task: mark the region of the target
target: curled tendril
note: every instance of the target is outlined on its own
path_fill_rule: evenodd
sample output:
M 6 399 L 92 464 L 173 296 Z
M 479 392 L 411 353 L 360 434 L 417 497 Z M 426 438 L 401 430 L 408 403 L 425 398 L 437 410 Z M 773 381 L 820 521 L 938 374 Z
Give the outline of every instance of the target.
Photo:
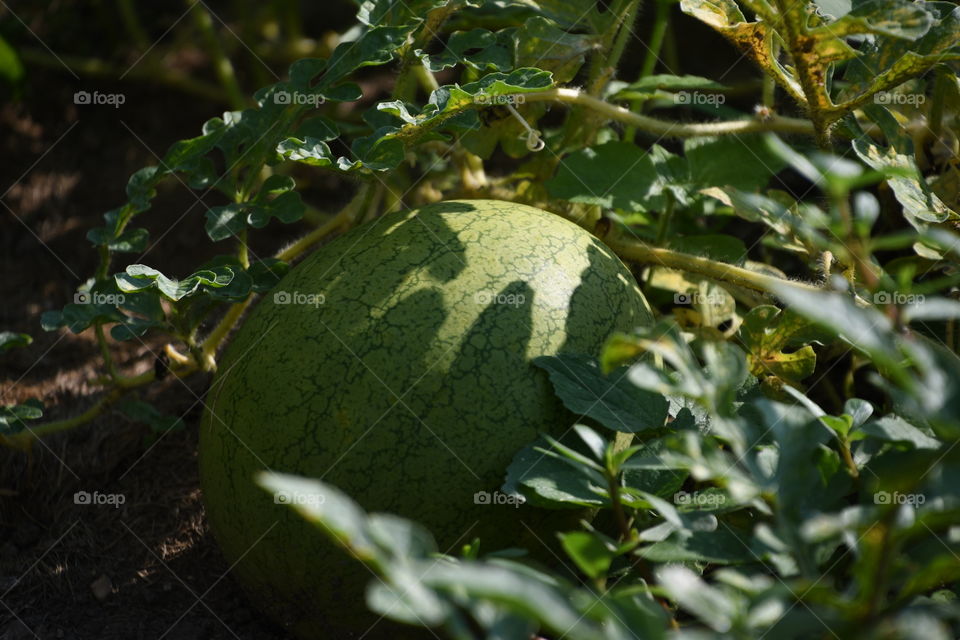
M 518 120 L 527 132 L 526 141 L 527 148 L 532 152 L 539 152 L 545 148 L 545 142 L 540 136 L 540 132 L 532 128 L 516 109 L 513 105 L 508 103 L 506 106 L 514 118 Z

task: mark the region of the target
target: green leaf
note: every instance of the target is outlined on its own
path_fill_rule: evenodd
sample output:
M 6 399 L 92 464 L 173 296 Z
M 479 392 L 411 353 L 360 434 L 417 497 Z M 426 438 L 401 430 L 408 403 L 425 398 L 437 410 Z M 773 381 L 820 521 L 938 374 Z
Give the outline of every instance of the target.
M 213 130 L 209 132 L 194 138 L 177 141 L 169 148 L 162 161 L 162 165 L 169 171 L 174 172 L 193 168 L 201 157 L 206 155 L 215 148 L 224 130 Z
M 452 0 L 407 0 L 400 2 L 393 0 L 362 0 L 356 17 L 362 24 L 373 27 L 380 25 L 396 25 L 414 23 L 421 20 L 431 11 L 451 4 Z
M 414 23 L 398 26 L 375 26 L 364 32 L 356 41 L 339 43 L 316 81 L 319 88 L 325 89 L 344 79 L 356 69 L 368 66 L 384 64 L 392 60 L 411 32 L 417 27 Z M 297 80 L 306 78 L 309 73 L 302 73 L 298 68 Z
M 87 239 L 96 246 L 106 246 L 109 250 L 114 252 L 135 253 L 141 253 L 146 250 L 149 239 L 149 232 L 143 228 L 134 228 L 125 230 L 120 236 L 114 237 L 105 233 L 105 228 L 93 228 L 87 234 Z
M 927 33 L 934 21 L 932 16 L 923 8 L 906 0 L 867 1 L 857 3 L 849 13 L 832 22 L 811 30 L 810 34 L 816 37 L 845 37 L 850 35 L 872 33 L 911 40 L 915 40 Z
M 273 258 L 268 258 L 251 264 L 248 273 L 251 279 L 251 289 L 257 293 L 262 293 L 270 290 L 290 271 L 290 265 L 283 261 Z
M 520 450 L 514 457 L 508 468 L 503 491 L 510 495 L 523 494 L 531 505 L 552 508 L 579 508 L 585 506 L 601 506 L 606 501 L 592 489 L 588 477 L 575 468 L 556 458 L 544 454 L 537 449 L 549 449 L 550 443 L 540 435 L 536 441 Z
M 184 425 L 182 418 L 164 414 L 151 404 L 140 400 L 128 399 L 118 405 L 117 409 L 132 420 L 148 425 L 154 432 L 161 433 L 183 429 Z
M 554 87 L 554 81 L 551 73 L 538 68 L 526 67 L 516 69 L 509 73 L 489 73 L 477 81 L 462 85 L 461 91 L 466 93 L 475 98 L 479 94 L 491 97 L 513 94 L 519 94 L 546 90 Z M 431 103 L 435 102 L 431 97 Z
M 15 87 L 19 85 L 23 79 L 25 74 L 23 65 L 16 51 L 8 42 L 5 38 L 0 37 L 0 78 L 4 79 L 8 85 Z
M 593 455 L 595 459 L 601 463 L 605 461 L 607 453 L 610 448 L 610 443 L 595 431 L 586 425 L 580 424 L 574 424 L 573 429 L 581 439 Z
M 812 375 L 816 366 L 816 354 L 812 347 L 808 345 L 789 352 L 784 351 L 792 345 L 814 336 L 809 323 L 802 317 L 788 310 L 782 311 L 773 305 L 762 305 L 753 308 L 745 317 L 740 329 L 740 335 L 747 352 L 751 373 L 758 376 L 771 376 L 786 382 L 795 384 Z
M 438 550 L 436 543 L 431 533 L 421 525 L 392 514 L 379 514 L 375 513 L 368 516 L 368 530 L 372 539 L 383 548 L 389 550 L 397 559 L 427 558 L 436 554 Z
M 350 170 L 360 166 L 376 171 L 390 170 L 396 168 L 404 160 L 405 148 L 403 141 L 392 136 L 395 130 L 392 126 L 376 131 L 373 135 L 356 139 L 351 147 L 354 156 L 357 160 L 348 160 L 342 157 L 338 161 L 338 167 L 342 170 Z
M 858 307 L 849 295 L 836 292 L 813 293 L 800 290 L 785 284 L 774 288 L 776 295 L 789 304 L 792 310 L 816 324 L 829 330 L 834 334 L 841 337 L 870 356 L 877 364 L 893 374 L 899 371 L 901 355 L 896 347 L 892 325 L 889 319 L 874 307 Z
M 803 93 L 797 80 L 790 75 L 782 73 L 775 60 L 771 60 L 769 52 L 769 42 L 772 37 L 772 28 L 763 21 L 748 22 L 734 0 L 681 0 L 680 9 L 685 13 L 696 18 L 713 28 L 725 37 L 766 72 L 774 77 L 781 76 L 791 96 L 802 98 Z
M 21 404 L 13 405 L 7 405 L 0 407 L 0 435 L 13 435 L 22 431 L 27 427 L 25 421 L 30 420 L 35 420 L 42 417 L 44 408 L 42 403 L 36 399 L 30 399 Z
M 805 509 L 829 507 L 828 501 L 836 500 L 839 496 L 831 494 L 834 487 L 831 478 L 839 472 L 838 468 L 830 468 L 829 460 L 822 459 L 826 449 L 820 447 L 831 437 L 829 431 L 807 411 L 797 406 L 761 399 L 749 405 L 750 413 L 747 418 L 773 433 L 778 453 L 776 472 L 772 479 L 778 498 L 779 517 L 789 526 L 799 524 Z M 837 462 L 834 452 L 833 462 Z
M 628 462 L 623 474 L 623 480 L 624 486 L 665 498 L 672 496 L 682 487 L 688 476 L 687 471 L 665 468 L 656 469 L 631 467 Z M 662 454 L 667 450 L 666 440 L 661 438 L 641 443 L 633 459 L 640 460 L 661 459 Z M 674 420 L 669 427 L 676 429 L 678 420 Z M 688 410 L 685 415 L 690 415 Z
M 32 343 L 33 339 L 30 335 L 21 333 L 16 333 L 8 331 L 2 331 L 0 334 L 0 354 L 11 349 L 25 347 Z
M 668 401 L 661 395 L 635 387 L 625 378 L 626 368 L 619 369 L 607 375 L 602 374 L 595 361 L 588 357 L 565 354 L 556 356 L 542 356 L 535 359 L 533 364 L 547 371 L 557 395 L 568 409 L 576 414 L 588 416 L 613 431 L 636 433 L 662 427 L 667 417 Z
M 247 223 L 254 228 L 261 228 L 267 225 L 271 218 L 275 218 L 284 224 L 288 224 L 298 221 L 302 218 L 305 208 L 299 193 L 292 191 L 286 191 L 269 201 L 259 202 L 251 208 L 247 218 Z
M 369 583 L 366 592 L 366 602 L 371 611 L 382 616 L 411 625 L 428 626 L 438 626 L 453 614 L 451 607 L 431 589 L 423 584 L 417 570 L 401 565 L 388 565 L 386 579 L 375 580 Z
M 659 176 L 651 156 L 635 144 L 624 142 L 610 142 L 578 150 L 564 157 L 557 169 L 556 175 L 545 183 L 550 196 L 576 202 L 629 211 L 643 210 L 650 205 L 651 198 L 659 193 L 657 187 Z
M 349 496 L 332 486 L 317 480 L 311 480 L 285 474 L 270 472 L 259 472 L 256 476 L 256 482 L 267 491 L 273 493 L 276 504 L 289 504 L 306 519 L 319 527 L 335 541 L 363 562 L 378 565 L 385 555 L 375 542 L 371 533 L 366 514 Z
M 676 91 L 704 89 L 717 90 L 728 89 L 725 85 L 704 77 L 692 75 L 682 75 L 663 74 L 647 76 L 636 81 L 619 87 L 611 97 L 614 100 L 632 99 L 640 97 L 648 97 L 654 95 L 658 90 Z
M 605 479 L 603 475 L 604 467 L 600 465 L 598 461 L 593 459 L 589 455 L 571 447 L 548 435 L 543 434 L 550 446 L 538 450 L 539 452 L 562 461 L 595 481 L 597 485 L 602 487 L 605 483 Z M 581 429 L 576 431 L 583 441 L 592 435 L 595 440 L 592 447 L 588 442 L 588 451 L 592 448 L 602 453 L 597 457 L 602 459 L 602 454 L 605 449 L 606 442 L 599 438 L 598 434 L 581 424 Z M 584 433 L 588 434 L 586 438 L 582 437 Z
M 723 528 L 706 531 L 694 531 L 686 535 L 671 535 L 668 539 L 642 546 L 634 553 L 647 560 L 658 563 L 684 563 L 695 562 L 727 565 L 753 563 L 761 558 L 751 550 L 749 536 L 744 532 L 735 533 L 723 524 Z
M 437 54 L 426 54 L 421 49 L 415 52 L 430 71 L 435 72 L 460 64 L 479 71 L 489 70 L 507 72 L 513 68 L 514 51 L 516 44 L 512 37 L 494 33 L 485 29 L 478 28 L 468 31 L 459 31 L 452 33 L 442 51 Z
M 165 276 L 160 272 L 146 265 L 134 264 L 127 267 L 124 273 L 117 273 L 114 277 L 119 290 L 126 293 L 155 289 L 169 300 L 176 301 L 196 294 L 200 292 L 224 287 L 230 284 L 236 274 L 230 266 L 225 265 L 212 269 L 204 269 L 196 272 L 182 280 L 173 279 Z
M 517 4 L 533 7 L 540 15 L 554 22 L 561 28 L 567 31 L 581 31 L 585 29 L 595 34 L 602 34 L 615 27 L 613 23 L 616 18 L 612 11 L 601 11 L 601 7 L 592 0 L 516 0 Z
M 308 136 L 302 139 L 289 136 L 278 145 L 277 151 L 285 159 L 322 168 L 333 168 L 336 161 L 329 146 L 321 139 Z
M 41 326 L 46 331 L 54 331 L 64 326 L 74 333 L 80 333 L 96 323 L 122 322 L 127 318 L 117 307 L 117 299 L 107 299 L 112 302 L 104 303 L 93 303 L 92 294 L 101 292 L 81 291 L 74 295 L 78 302 L 65 305 L 61 311 L 46 311 L 41 316 Z
M 570 33 L 556 26 L 556 24 L 541 16 L 536 16 L 527 20 L 516 33 L 517 45 L 517 67 L 535 67 L 551 72 L 556 83 L 565 83 L 571 81 L 584 64 L 585 56 L 599 45 L 599 38 L 593 34 Z
M 128 181 L 126 189 L 127 196 L 131 204 L 138 211 L 143 211 L 149 208 L 151 199 L 157 194 L 155 188 L 157 184 L 164 175 L 164 170 L 160 167 L 153 166 L 151 167 L 145 167 L 132 174 Z
M 742 265 L 747 257 L 747 250 L 742 240 L 738 238 L 723 234 L 704 234 L 700 235 L 686 235 L 669 239 L 669 246 L 675 250 L 693 255 L 707 257 L 727 263 L 737 265 Z
M 898 38 L 884 37 L 867 40 L 860 48 L 857 64 L 847 65 L 845 79 L 849 84 L 840 96 L 845 99 L 855 100 L 858 96 L 868 96 L 893 89 L 911 78 L 919 76 L 938 63 L 960 59 L 960 47 L 956 46 L 960 38 L 960 9 L 954 3 L 926 2 L 920 5 L 898 1 L 894 6 L 903 14 L 922 10 L 934 19 L 920 38 Z M 922 27 L 922 19 L 917 15 L 912 24 L 904 23 L 911 35 L 918 33 Z M 888 3 L 862 3 L 867 7 L 877 6 L 882 17 Z M 892 23 L 900 16 L 888 15 Z M 893 28 L 903 28 L 900 24 Z
M 148 230 L 141 228 L 127 228 L 122 231 L 119 229 L 121 209 L 114 209 L 104 214 L 104 219 L 106 223 L 104 227 L 97 227 L 89 230 L 86 237 L 95 246 L 106 246 L 110 251 L 119 252 L 142 252 L 146 249 L 149 236 Z
M 166 313 L 160 301 L 160 297 L 153 291 L 149 290 L 138 293 L 125 293 L 122 302 L 118 305 L 125 313 L 120 323 L 111 329 L 111 335 L 118 340 L 126 340 L 144 335 L 149 329 L 166 326 Z
M 657 571 L 658 581 L 664 589 L 682 608 L 696 616 L 699 621 L 720 634 L 730 631 L 736 614 L 736 605 L 727 595 L 706 583 L 689 569 L 678 566 L 666 566 Z
M 891 147 L 882 148 L 875 142 L 866 137 L 861 137 L 853 142 L 853 149 L 862 160 L 877 171 L 887 171 L 901 174 L 887 177 L 887 182 L 898 201 L 903 207 L 904 216 L 911 225 L 918 229 L 922 228 L 925 223 L 939 223 L 950 217 L 957 217 L 957 213 L 950 209 L 937 195 L 930 191 L 922 177 L 912 154 L 899 153 Z
M 684 143 L 684 154 L 688 162 L 691 183 L 699 188 L 714 187 L 728 187 L 749 191 L 763 187 L 769 182 L 770 178 L 786 167 L 786 162 L 769 150 L 762 136 L 751 135 L 749 136 L 725 136 L 714 138 L 689 138 Z
M 584 532 L 558 533 L 564 549 L 580 570 L 590 579 L 595 579 L 605 576 L 609 570 L 612 561 L 618 553 L 609 549 L 605 543 L 592 533 Z
M 207 219 L 205 228 L 208 236 L 215 242 L 234 237 L 247 227 L 260 228 L 266 226 L 271 218 L 276 218 L 281 222 L 287 224 L 300 220 L 305 210 L 300 194 L 292 190 L 292 179 L 283 176 L 275 175 L 265 182 L 261 190 L 253 201 L 245 203 L 236 203 L 210 208 L 205 215 Z M 266 197 L 273 194 L 280 194 L 270 199 Z
M 907 443 L 918 449 L 937 449 L 941 447 L 942 443 L 896 415 L 888 415 L 866 423 L 858 430 L 867 436 L 889 442 L 900 443 Z
M 503 566 L 485 565 L 472 562 L 462 562 L 455 565 L 432 563 L 423 575 L 422 581 L 438 590 L 452 594 L 462 593 L 472 598 L 487 600 L 502 605 L 515 612 L 540 622 L 544 628 L 574 640 L 601 640 L 604 636 L 601 628 L 588 620 L 574 605 L 569 595 L 557 585 Z

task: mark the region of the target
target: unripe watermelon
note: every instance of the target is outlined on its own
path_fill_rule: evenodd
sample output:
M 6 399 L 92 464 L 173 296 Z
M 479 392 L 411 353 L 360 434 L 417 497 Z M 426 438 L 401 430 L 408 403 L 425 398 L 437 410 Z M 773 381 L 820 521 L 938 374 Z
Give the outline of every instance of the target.
M 554 538 L 539 510 L 507 504 L 477 504 L 475 493 L 498 491 L 513 455 L 543 431 L 559 435 L 570 427 L 570 417 L 553 394 L 545 374 L 530 363 L 535 357 L 563 352 L 597 354 L 608 334 L 651 322 L 650 312 L 630 272 L 606 247 L 581 228 L 553 214 L 507 201 L 447 201 L 412 211 L 389 214 L 343 235 L 306 258 L 254 309 L 226 350 L 211 389 L 200 439 L 200 469 L 208 522 L 232 569 L 255 602 L 303 638 L 346 638 L 362 635 L 377 619 L 364 608 L 364 587 L 373 578 L 368 570 L 339 550 L 302 518 L 254 485 L 254 472 L 266 469 L 320 478 L 344 490 L 368 511 L 392 512 L 426 525 L 435 534 L 441 550 L 454 552 L 478 535 L 485 551 L 528 543 L 523 519 L 544 541 Z M 392 631 L 366 637 L 396 637 Z

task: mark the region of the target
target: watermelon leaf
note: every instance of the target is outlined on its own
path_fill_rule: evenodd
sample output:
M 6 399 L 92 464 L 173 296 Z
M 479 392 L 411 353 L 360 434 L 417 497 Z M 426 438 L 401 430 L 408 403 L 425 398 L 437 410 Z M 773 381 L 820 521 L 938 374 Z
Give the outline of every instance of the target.
M 535 365 L 547 371 L 556 393 L 570 411 L 589 417 L 611 430 L 629 433 L 636 433 L 662 428 L 667 417 L 669 403 L 662 395 L 636 387 L 626 377 L 627 368 L 620 368 L 604 376 L 594 359 L 584 356 L 564 354 L 555 356 L 542 356 L 534 360 Z

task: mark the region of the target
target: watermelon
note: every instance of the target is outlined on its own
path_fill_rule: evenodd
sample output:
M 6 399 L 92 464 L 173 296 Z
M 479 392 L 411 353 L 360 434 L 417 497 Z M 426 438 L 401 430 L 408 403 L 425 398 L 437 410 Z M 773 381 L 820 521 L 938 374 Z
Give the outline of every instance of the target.
M 441 550 L 454 553 L 477 536 L 484 551 L 553 539 L 552 514 L 497 494 L 514 454 L 544 431 L 560 436 L 573 422 L 553 393 L 546 375 L 530 363 L 537 356 L 564 353 L 597 354 L 608 335 L 651 322 L 650 310 L 630 273 L 613 253 L 585 230 L 553 214 L 505 201 L 465 200 L 436 203 L 416 210 L 388 214 L 348 232 L 313 253 L 289 272 L 249 315 L 223 355 L 210 390 L 200 436 L 200 471 L 208 524 L 234 572 L 255 603 L 302 638 L 346 638 L 363 636 L 378 620 L 364 606 L 365 585 L 374 577 L 289 508 L 254 484 L 254 474 L 263 469 L 319 478 L 342 489 L 369 511 L 391 512 L 424 524 L 434 533 Z M 383 621 L 366 638 L 402 636 Z

